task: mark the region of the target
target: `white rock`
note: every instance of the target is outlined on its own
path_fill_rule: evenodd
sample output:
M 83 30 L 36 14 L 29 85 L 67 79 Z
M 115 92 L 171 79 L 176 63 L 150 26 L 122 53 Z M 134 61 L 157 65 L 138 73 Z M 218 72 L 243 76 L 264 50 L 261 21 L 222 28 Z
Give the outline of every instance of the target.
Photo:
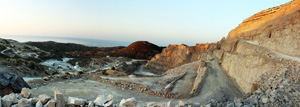
M 254 93 L 259 95 L 263 93 L 261 89 L 259 89 L 254 92 Z
M 6 95 L 2 98 L 2 105 L 5 107 L 10 107 L 12 103 L 12 100 L 8 97 L 10 96 Z
M 94 107 L 94 104 L 91 100 L 88 105 L 88 107 Z
M 269 98 L 266 96 L 264 96 L 260 99 L 263 101 L 261 102 L 265 104 L 269 102 Z
M 20 95 L 24 98 L 29 98 L 31 96 L 32 92 L 29 88 L 23 88 Z
M 16 94 L 12 93 L 7 96 L 11 99 L 12 103 L 13 104 L 17 104 L 18 102 L 18 96 Z
M 59 91 L 54 88 L 54 99 L 56 103 L 56 107 L 65 107 L 66 103 L 65 105 L 65 100 L 63 94 Z
M 50 99 L 51 101 L 51 97 L 45 94 L 41 95 L 40 96 L 39 94 L 38 99 L 42 104 L 46 104 Z
M 39 100 L 36 98 L 31 98 L 29 99 L 31 103 L 31 105 L 35 106 L 35 105 Z
M 68 104 L 71 105 L 79 105 L 77 106 L 81 105 L 85 105 L 86 100 L 84 99 L 73 97 L 69 97 L 68 100 Z
M 31 105 L 31 103 L 29 99 L 22 99 L 18 101 L 18 107 L 27 107 Z
M 111 106 L 113 103 L 113 96 L 109 94 L 107 95 L 99 95 L 94 101 L 95 105 L 98 106 Z
M 41 101 L 38 101 L 35 105 L 35 107 L 43 107 L 43 103 L 42 105 Z
M 132 78 L 138 78 L 134 75 L 130 75 L 127 77 Z
M 48 101 L 45 105 L 44 107 L 55 107 L 56 102 L 54 101 L 56 100 L 51 99 L 53 100 Z
M 121 107 L 135 107 L 137 103 L 136 99 L 133 97 L 132 98 L 126 99 L 122 99 L 119 105 Z
M 165 107 L 164 104 L 159 104 L 155 102 L 151 102 L 147 104 L 146 107 Z
M 284 101 L 288 102 L 289 100 L 287 96 L 284 96 Z
M 185 105 L 186 104 L 182 101 L 179 101 L 178 104 L 179 106 L 183 106 L 184 107 Z
M 174 107 L 176 105 L 178 105 L 174 103 L 177 103 L 172 100 L 171 100 L 167 103 L 167 107 Z
M 270 99 L 269 99 L 271 103 L 274 103 L 275 102 L 275 98 L 274 97 L 270 97 Z

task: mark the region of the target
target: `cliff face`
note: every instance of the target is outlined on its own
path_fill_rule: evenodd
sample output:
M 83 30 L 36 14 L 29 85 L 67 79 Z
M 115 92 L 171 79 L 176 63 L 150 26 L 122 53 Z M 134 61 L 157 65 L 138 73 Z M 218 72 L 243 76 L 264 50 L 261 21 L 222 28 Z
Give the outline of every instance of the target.
M 226 39 L 226 40 L 217 43 L 219 49 L 215 48 L 211 49 L 211 53 L 220 59 L 220 63 L 225 72 L 233 79 L 243 92 L 248 93 L 257 90 L 256 81 L 258 81 L 262 78 L 269 78 L 263 76 L 274 74 L 279 75 L 283 75 L 294 67 L 299 65 L 300 47 L 300 4 L 300 0 L 295 0 L 286 4 L 276 7 L 264 10 L 252 16 L 245 20 L 236 28 L 231 31 Z M 259 85 L 264 86 L 263 83 Z
M 231 38 L 235 37 L 240 36 L 245 32 L 253 30 L 263 25 L 267 22 L 283 16 L 285 16 L 289 14 L 293 13 L 299 10 L 300 8 L 300 0 L 294 0 L 290 2 L 282 5 L 280 6 L 275 7 L 264 10 L 246 19 L 237 27 L 231 31 L 229 33 L 227 37 L 227 38 Z
M 152 58 L 150 62 L 146 64 L 146 68 L 147 68 L 154 72 L 161 73 L 170 69 L 174 68 L 192 61 L 199 60 L 203 55 L 199 53 L 206 51 L 210 44 L 196 44 L 196 46 L 192 46 L 190 47 L 186 45 L 182 44 L 180 45 L 170 45 L 166 48 L 163 49 L 161 54 L 157 54 L 156 56 Z

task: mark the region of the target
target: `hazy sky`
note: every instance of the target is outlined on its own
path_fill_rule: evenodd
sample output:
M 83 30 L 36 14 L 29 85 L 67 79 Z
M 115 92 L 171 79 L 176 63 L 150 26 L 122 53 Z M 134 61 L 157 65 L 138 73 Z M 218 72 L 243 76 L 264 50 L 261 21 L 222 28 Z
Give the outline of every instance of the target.
M 215 42 L 226 36 L 230 30 L 234 28 L 246 18 L 262 10 L 289 2 L 291 0 L 205 0 L 0 0 L 0 37 L 7 37 L 11 35 L 44 36 L 90 38 L 108 40 L 112 40 L 132 42 L 139 40 L 146 40 L 159 45 L 176 44 L 184 43 L 190 45 L 197 43 Z

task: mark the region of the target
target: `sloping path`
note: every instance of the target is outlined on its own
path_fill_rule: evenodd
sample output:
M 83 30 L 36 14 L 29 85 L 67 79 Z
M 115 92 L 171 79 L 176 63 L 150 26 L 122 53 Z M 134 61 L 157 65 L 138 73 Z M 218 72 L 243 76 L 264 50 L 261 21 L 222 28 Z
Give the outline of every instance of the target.
M 299 62 L 300 62 L 300 58 L 298 57 L 296 57 L 288 55 L 278 52 L 274 50 L 272 50 L 270 49 L 257 44 L 258 43 L 256 43 L 252 41 L 248 41 L 246 40 L 247 43 L 261 47 L 268 50 L 273 53 L 279 57 L 286 59 L 293 60 Z

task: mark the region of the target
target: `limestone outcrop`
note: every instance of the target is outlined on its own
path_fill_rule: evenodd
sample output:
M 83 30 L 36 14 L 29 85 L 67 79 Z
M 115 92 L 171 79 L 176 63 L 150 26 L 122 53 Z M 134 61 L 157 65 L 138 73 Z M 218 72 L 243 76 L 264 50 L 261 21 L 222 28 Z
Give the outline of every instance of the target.
M 283 17 L 292 13 L 297 12 L 300 8 L 300 0 L 294 0 L 290 2 L 282 5 L 264 10 L 246 19 L 237 27 L 231 31 L 229 33 L 227 37 L 227 38 L 231 38 L 236 37 L 242 35 L 243 35 L 244 32 L 247 32 L 255 29 L 261 26 L 265 25 L 266 22 L 276 19 L 280 17 Z M 293 23 L 293 20 L 290 21 Z M 275 27 L 273 26 L 268 26 L 271 27 Z M 278 27 L 280 26 L 275 26 Z
M 146 64 L 146 68 L 152 71 L 152 72 L 161 73 L 173 68 L 174 68 L 187 63 L 198 60 L 202 58 L 207 55 L 200 54 L 203 52 L 207 50 L 207 48 L 211 45 L 208 43 L 206 44 L 196 44 L 196 46 L 188 46 L 183 44 L 179 45 L 170 45 L 167 47 L 163 49 L 161 54 L 158 54 L 151 59 L 151 61 Z

